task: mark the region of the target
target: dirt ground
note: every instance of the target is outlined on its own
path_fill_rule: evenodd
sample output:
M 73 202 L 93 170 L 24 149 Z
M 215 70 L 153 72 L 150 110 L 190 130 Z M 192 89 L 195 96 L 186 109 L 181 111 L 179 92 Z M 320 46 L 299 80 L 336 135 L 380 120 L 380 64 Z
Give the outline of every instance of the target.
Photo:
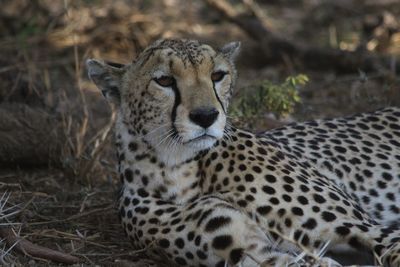
M 346 115 L 388 106 L 400 106 L 400 70 L 391 68 L 365 73 L 361 65 L 358 72 L 345 73 L 335 70 L 311 70 L 304 68 L 302 62 L 289 61 L 270 64 L 259 60 L 260 45 L 244 31 L 225 19 L 203 1 L 167 0 L 120 0 L 116 1 L 96 0 L 59 1 L 41 0 L 6 0 L 1 2 L 0 15 L 0 227 L 11 226 L 21 237 L 39 245 L 79 257 L 79 266 L 131 266 L 143 256 L 141 251 L 134 251 L 122 232 L 116 212 L 116 198 L 119 186 L 115 165 L 112 125 L 114 114 L 99 92 L 87 78 L 84 63 L 85 59 L 93 57 L 127 64 L 150 43 L 159 38 L 195 38 L 218 47 L 229 41 L 238 40 L 242 41 L 242 53 L 238 60 L 239 77 L 237 91 L 265 79 L 280 83 L 289 75 L 306 74 L 310 81 L 299 93 L 302 101 L 282 123 Z M 352 51 L 361 45 L 371 53 L 393 56 L 393 62 L 400 59 L 400 36 L 399 27 L 400 3 L 396 1 L 371 1 L 351 0 L 347 1 L 307 0 L 296 1 L 282 0 L 260 1 L 229 1 L 238 11 L 247 7 L 244 3 L 258 4 L 265 22 L 270 28 L 293 41 Z M 0 265 L 31 266 L 55 266 L 56 262 L 24 255 L 16 251 L 0 238 Z M 260 114 L 259 123 L 253 128 L 257 131 L 273 127 L 268 114 Z M 372 33 L 368 27 L 377 24 Z M 240 122 L 246 118 L 236 118 Z

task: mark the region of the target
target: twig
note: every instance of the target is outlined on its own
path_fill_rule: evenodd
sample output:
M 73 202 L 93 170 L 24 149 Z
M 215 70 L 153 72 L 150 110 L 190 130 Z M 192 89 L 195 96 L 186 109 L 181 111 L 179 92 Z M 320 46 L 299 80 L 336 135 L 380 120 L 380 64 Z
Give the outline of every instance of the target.
M 90 159 L 80 170 L 79 176 L 83 178 L 87 176 L 93 169 L 95 165 L 98 161 L 99 157 L 106 146 L 106 142 L 108 137 L 110 136 L 112 128 L 115 122 L 116 116 L 116 111 L 112 108 L 112 113 L 109 121 L 105 127 L 100 131 L 100 136 L 94 140 L 94 146 L 90 154 Z
M 35 244 L 16 235 L 12 228 L 8 227 L 0 227 L 0 237 L 4 238 L 8 246 L 14 246 L 16 250 L 28 256 L 49 260 L 56 262 L 68 264 L 73 264 L 79 262 L 80 260 L 79 258 L 62 252 L 57 251 L 44 247 Z
M 69 221 L 78 219 L 79 218 L 91 215 L 99 212 L 103 212 L 108 210 L 112 210 L 114 207 L 115 206 L 111 205 L 104 208 L 102 208 L 90 210 L 86 212 L 76 214 L 64 219 L 52 220 L 54 221 L 36 222 L 30 223 L 31 227 L 33 225 L 39 225 L 56 223 Z

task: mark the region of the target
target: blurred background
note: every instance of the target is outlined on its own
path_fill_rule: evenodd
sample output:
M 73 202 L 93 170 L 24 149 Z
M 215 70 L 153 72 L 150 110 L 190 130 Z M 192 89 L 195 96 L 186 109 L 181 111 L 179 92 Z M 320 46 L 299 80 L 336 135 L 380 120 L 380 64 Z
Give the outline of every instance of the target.
M 96 88 L 87 78 L 84 62 L 89 56 L 121 63 L 129 63 L 147 46 L 159 38 L 193 38 L 217 47 L 231 41 L 239 40 L 242 44 L 242 51 L 237 63 L 239 75 L 234 98 L 230 111 L 234 124 L 257 131 L 278 127 L 289 122 L 346 115 L 388 106 L 400 106 L 400 2 L 396 0 L 181 0 L 64 0 L 0 0 L 0 227 L 0 265 L 12 263 L 23 266 L 51 265 L 55 262 L 73 262 L 77 260 L 66 257 L 73 255 L 86 265 L 127 266 L 139 259 L 146 264 L 141 251 L 134 251 L 123 234 L 117 218 L 114 201 L 118 188 L 113 145 L 112 127 L 115 115 Z M 32 248 L 51 248 L 50 255 L 34 254 Z M 55 251 L 68 253 L 57 258 Z M 19 236 L 30 242 L 16 242 Z

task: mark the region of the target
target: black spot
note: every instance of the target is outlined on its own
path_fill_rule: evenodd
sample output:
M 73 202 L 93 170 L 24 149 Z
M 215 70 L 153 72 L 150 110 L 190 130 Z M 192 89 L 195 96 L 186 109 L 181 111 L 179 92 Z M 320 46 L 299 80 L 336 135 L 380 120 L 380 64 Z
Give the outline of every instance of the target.
M 272 197 L 271 199 L 270 197 L 270 202 L 275 205 L 278 205 L 280 202 L 278 198 L 274 197 Z
M 131 219 L 133 215 L 132 212 L 132 210 L 128 210 L 127 215 L 128 218 Z
M 384 172 L 382 174 L 383 179 L 387 181 L 391 181 L 393 178 L 393 177 L 390 173 Z
M 218 163 L 215 168 L 216 173 L 217 172 L 219 172 L 223 169 L 223 165 L 220 163 Z
M 144 177 L 143 175 L 141 179 L 143 184 L 144 185 L 146 185 L 144 186 L 148 185 L 148 177 L 144 175 Z
M 378 181 L 377 184 L 379 188 L 384 189 L 388 186 L 387 185 L 386 182 L 382 181 Z
M 243 192 L 247 189 L 242 185 L 238 185 L 240 186 L 237 186 L 237 190 L 241 192 Z
M 245 150 L 245 146 L 241 144 L 238 144 L 237 147 L 239 150 Z
M 175 244 L 177 247 L 182 249 L 184 246 L 184 242 L 182 238 L 178 238 L 175 240 Z
M 290 184 L 294 183 L 294 179 L 288 176 L 284 176 L 283 179 L 286 183 Z
M 253 166 L 252 168 L 254 172 L 259 173 L 261 173 L 262 172 L 261 168 L 257 166 Z
M 267 215 L 272 209 L 272 207 L 270 206 L 261 206 L 257 208 L 257 212 L 261 215 Z
M 386 194 L 386 197 L 388 200 L 395 201 L 395 195 L 392 193 L 390 192 Z
M 347 210 L 342 207 L 338 206 L 337 205 L 335 209 L 337 209 L 335 210 L 341 213 L 346 215 L 347 214 Z
M 171 230 L 171 228 L 164 228 L 161 232 L 164 234 L 168 234 Z
M 261 147 L 258 147 L 257 150 L 261 155 L 266 155 L 267 153 L 265 149 Z
M 148 231 L 149 234 L 153 235 L 157 234 L 158 230 L 158 228 L 150 228 Z
M 241 137 L 249 139 L 253 137 L 250 135 L 250 134 L 242 132 L 240 132 L 239 131 L 238 136 Z
M 239 170 L 244 171 L 247 169 L 246 165 L 242 164 L 241 164 L 238 166 Z
M 192 241 L 193 240 L 195 235 L 193 231 L 190 231 L 187 236 L 188 241 Z
M 309 202 L 307 198 L 303 196 L 300 196 L 296 199 L 300 202 L 299 203 L 303 205 L 307 205 Z
M 175 260 L 176 263 L 182 266 L 187 266 L 187 263 L 185 259 L 181 257 L 176 257 Z
M 201 250 L 197 250 L 196 253 L 199 258 L 203 260 L 207 259 L 207 254 L 206 254 L 202 251 Z
M 251 174 L 246 174 L 245 176 L 245 180 L 248 182 L 250 182 L 254 181 L 254 176 Z
M 281 218 L 282 217 L 285 215 L 286 211 L 286 210 L 282 208 L 278 210 L 278 214 Z
M 149 194 L 145 189 L 141 188 L 139 188 L 138 191 L 138 195 L 144 198 L 148 197 L 149 195 Z
M 223 158 L 225 159 L 229 157 L 229 153 L 227 151 L 223 151 L 222 155 L 222 159 Z
M 225 249 L 231 245 L 233 241 L 232 237 L 229 235 L 221 235 L 216 237 L 215 237 L 212 242 L 212 246 L 216 249 L 221 250 Z
M 326 222 L 330 222 L 335 220 L 337 218 L 335 214 L 332 213 L 327 211 L 323 211 L 322 213 L 322 217 Z
M 310 189 L 305 185 L 301 185 L 300 188 L 302 192 L 306 193 L 310 191 Z
M 303 233 L 302 231 L 298 230 L 297 229 L 294 233 L 294 238 L 295 240 L 299 240 L 301 237 Z
M 365 249 L 365 246 L 360 243 L 360 242 L 356 237 L 352 237 L 351 239 L 350 237 L 349 244 L 349 245 L 357 249 L 358 250 L 363 251 L 361 250 Z
M 217 152 L 213 152 L 210 157 L 211 157 L 212 160 L 214 160 L 218 157 L 218 153 Z
M 367 227 L 363 225 L 356 225 L 356 227 L 360 229 L 360 230 L 364 232 L 368 232 L 369 231 L 368 227 Z
M 241 259 L 243 255 L 243 249 L 239 248 L 231 250 L 230 255 L 230 259 L 233 264 L 237 264 Z
M 277 180 L 275 176 L 268 174 L 269 175 L 265 175 L 265 178 L 267 182 L 271 183 L 275 183 Z
M 263 191 L 267 194 L 271 195 L 275 194 L 276 190 L 272 187 L 266 185 L 265 184 L 262 188 Z
M 301 244 L 304 246 L 308 246 L 308 245 L 310 241 L 309 237 L 307 236 L 309 235 L 304 234 L 302 240 L 301 239 Z
M 130 202 L 130 199 L 127 197 L 125 197 L 124 200 L 124 206 L 128 206 Z
M 342 226 L 338 226 L 340 227 L 336 227 L 336 233 L 342 236 L 346 236 L 351 233 L 350 232 L 350 231 L 348 227 Z
M 250 140 L 246 140 L 245 143 L 246 146 L 251 147 L 253 146 L 253 142 Z
M 205 227 L 205 231 L 208 232 L 213 232 L 219 228 L 220 228 L 230 223 L 231 222 L 231 218 L 223 216 L 218 216 L 220 217 L 215 217 L 209 220 L 206 225 Z
M 347 151 L 346 148 L 345 148 L 341 146 L 334 146 L 334 149 L 339 152 L 341 153 L 345 153 Z
M 318 192 L 322 192 L 324 190 L 320 187 L 315 185 L 314 187 L 313 185 L 313 189 Z
M 200 235 L 196 236 L 195 240 L 194 241 L 194 242 L 196 246 L 200 246 L 201 242 L 201 237 Z
M 282 198 L 287 202 L 291 202 L 292 201 L 292 197 L 290 195 L 284 194 L 283 193 Z
M 337 201 L 341 199 L 334 193 L 332 192 L 329 192 L 329 197 L 333 200 Z
M 171 222 L 171 225 L 175 225 L 181 222 L 183 220 L 180 218 L 175 218 L 177 219 L 173 219 Z M 178 214 L 176 216 L 172 216 L 172 217 L 176 217 L 178 215 L 179 215 L 180 212 L 179 211 L 175 214 Z
M 289 184 L 285 184 L 283 187 L 286 191 L 287 192 L 293 192 L 294 190 L 294 188 L 290 185 Z
M 200 226 L 201 223 L 210 216 L 213 211 L 214 210 L 210 209 L 206 211 L 202 214 L 197 223 L 197 226 Z
M 255 198 L 251 195 L 246 195 L 246 197 L 245 197 L 247 201 L 251 201 L 250 202 L 255 200 Z
M 363 220 L 363 218 L 361 214 L 361 213 L 356 210 L 353 210 L 353 213 L 356 218 L 360 220 Z
M 163 248 L 168 248 L 170 246 L 170 242 L 166 239 L 160 239 L 158 243 L 160 247 L 161 246 Z
M 326 202 L 325 198 L 318 194 L 314 194 L 313 199 L 314 197 L 314 200 L 318 203 L 324 203 Z
M 128 182 L 132 182 L 133 180 L 133 173 L 131 169 L 127 168 L 124 173 L 125 177 Z
M 304 214 L 303 210 L 301 208 L 297 207 L 294 207 L 291 209 L 293 214 L 300 216 L 303 216 Z
M 309 218 L 306 222 L 302 224 L 302 227 L 308 229 L 312 230 L 313 229 L 317 226 L 317 223 L 315 219 L 311 218 Z
M 397 130 L 400 130 L 400 125 L 396 124 L 389 124 L 390 128 Z
M 185 254 L 186 257 L 191 260 L 192 259 L 194 259 L 194 255 L 190 252 L 188 250 Z
M 147 207 L 142 207 L 140 211 L 141 214 L 147 214 L 149 210 L 149 208 Z
M 138 147 L 137 143 L 133 142 L 130 142 L 128 146 L 130 151 L 134 152 L 135 151 L 136 151 Z

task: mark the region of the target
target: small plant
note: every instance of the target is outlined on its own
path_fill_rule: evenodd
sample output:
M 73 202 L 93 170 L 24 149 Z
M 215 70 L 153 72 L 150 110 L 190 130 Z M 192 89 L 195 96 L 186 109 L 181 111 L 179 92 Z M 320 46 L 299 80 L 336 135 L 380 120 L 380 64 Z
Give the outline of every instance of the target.
M 19 29 L 17 33 L 17 37 L 18 43 L 20 48 L 25 50 L 29 48 L 29 46 L 28 39 L 44 32 L 44 30 L 38 22 L 38 18 L 36 17 L 32 17 L 32 18 L 26 21 L 27 22 L 22 22 L 22 24 Z
M 298 92 L 300 88 L 306 85 L 309 80 L 307 76 L 301 73 L 300 75 L 288 77 L 283 83 L 279 84 L 274 83 L 268 80 L 264 80 L 254 85 L 244 89 L 233 101 L 230 111 L 230 115 L 241 120 L 254 120 L 266 113 L 271 112 L 275 114 L 279 118 L 286 116 L 292 113 L 296 104 L 301 102 L 301 100 Z

